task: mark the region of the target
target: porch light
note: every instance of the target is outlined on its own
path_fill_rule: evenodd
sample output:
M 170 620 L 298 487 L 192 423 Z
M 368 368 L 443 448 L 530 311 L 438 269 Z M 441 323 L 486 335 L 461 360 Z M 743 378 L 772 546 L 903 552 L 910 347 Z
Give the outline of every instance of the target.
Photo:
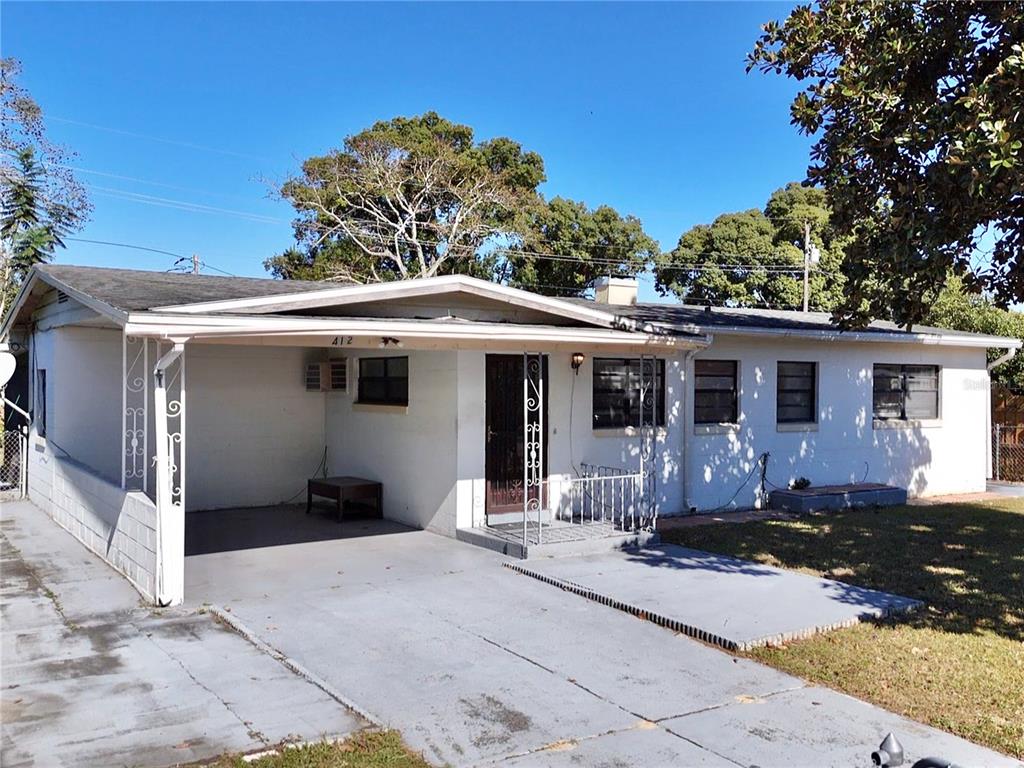
M 571 357 L 571 367 L 574 372 L 578 375 L 579 370 L 583 363 L 585 358 L 585 354 L 578 352 L 574 352 Z

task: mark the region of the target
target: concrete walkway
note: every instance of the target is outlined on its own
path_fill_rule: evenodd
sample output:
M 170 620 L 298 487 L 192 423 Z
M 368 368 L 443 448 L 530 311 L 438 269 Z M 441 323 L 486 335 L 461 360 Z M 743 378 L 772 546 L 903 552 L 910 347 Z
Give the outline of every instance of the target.
M 916 600 L 724 556 L 672 545 L 664 545 L 637 551 L 512 563 L 506 564 L 517 572 L 652 621 L 666 627 L 731 650 L 746 650 L 759 646 L 782 643 L 853 624 L 865 618 L 876 618 L 921 606 Z
M 933 753 L 969 766 L 1019 766 L 1016 761 L 849 697 L 824 689 L 515 573 L 502 565 L 509 561 L 494 553 L 419 530 L 334 541 L 202 555 L 186 560 L 186 593 L 191 601 L 220 604 L 240 626 L 345 695 L 385 723 L 401 730 L 408 743 L 435 763 L 457 766 L 782 766 L 867 766 L 874 748 L 890 730 L 899 735 L 911 761 Z
M 316 739 L 323 735 L 343 735 L 368 724 L 315 686 L 297 676 L 207 615 L 184 611 L 154 612 L 141 605 L 139 595 L 123 578 L 88 551 L 34 506 L 25 502 L 0 502 L 0 657 L 2 661 L 0 762 L 4 767 L 165 766 L 213 757 L 225 751 L 249 751 L 290 738 Z

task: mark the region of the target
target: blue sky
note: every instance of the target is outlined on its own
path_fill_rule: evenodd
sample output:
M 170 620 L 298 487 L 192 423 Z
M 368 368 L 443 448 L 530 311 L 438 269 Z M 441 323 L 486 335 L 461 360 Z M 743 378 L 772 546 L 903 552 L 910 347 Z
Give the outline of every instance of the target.
M 290 206 L 268 198 L 268 182 L 282 179 L 308 155 L 322 153 L 376 120 L 431 110 L 474 127 L 478 139 L 506 135 L 544 156 L 548 179 L 542 190 L 637 215 L 662 246 L 670 249 L 685 229 L 725 211 L 762 206 L 773 189 L 805 175 L 810 141 L 789 125 L 788 107 L 797 85 L 782 78 L 745 72 L 744 58 L 766 20 L 785 17 L 789 4 L 469 4 L 19 3 L 3 3 L 0 48 L 23 62 L 22 81 L 44 108 L 51 137 L 78 151 L 79 178 L 87 183 L 96 211 L 80 237 L 137 244 L 200 257 L 211 266 L 242 275 L 263 276 L 262 261 L 291 244 Z M 170 268 L 173 256 L 69 241 L 60 262 L 155 269 Z M 221 210 L 181 210 L 180 202 Z M 643 297 L 656 297 L 648 281 Z

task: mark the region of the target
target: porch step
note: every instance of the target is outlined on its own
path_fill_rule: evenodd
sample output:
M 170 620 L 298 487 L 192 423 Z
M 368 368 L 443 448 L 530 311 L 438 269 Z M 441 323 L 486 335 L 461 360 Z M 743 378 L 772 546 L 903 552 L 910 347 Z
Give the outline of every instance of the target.
M 456 529 L 456 539 L 477 546 L 484 547 L 508 556 L 521 559 L 533 559 L 585 555 L 620 550 L 638 549 L 659 544 L 661 539 L 656 532 L 598 532 L 572 537 L 563 532 L 558 533 L 542 543 L 531 543 L 524 546 L 522 538 L 508 531 L 484 527 Z

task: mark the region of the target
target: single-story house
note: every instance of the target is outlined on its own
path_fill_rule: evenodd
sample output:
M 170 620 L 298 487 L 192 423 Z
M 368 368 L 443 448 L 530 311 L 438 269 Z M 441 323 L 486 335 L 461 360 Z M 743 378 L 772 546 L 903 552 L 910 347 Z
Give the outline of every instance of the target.
M 32 270 L 0 332 L 20 351 L 19 373 L 31 398 L 27 493 L 57 521 L 125 574 L 147 598 L 166 605 L 183 600 L 186 512 L 305 502 L 308 478 L 350 476 L 381 484 L 383 516 L 406 525 L 472 540 L 474 534 L 522 537 L 523 548 L 558 538 L 567 528 L 621 535 L 652 530 L 659 516 L 764 505 L 769 490 L 804 476 L 816 485 L 868 481 L 900 486 L 914 496 L 983 491 L 987 474 L 989 389 L 986 349 L 1017 350 L 1020 340 L 918 327 L 910 332 L 880 321 L 858 331 L 840 332 L 824 314 L 638 303 L 635 280 L 600 280 L 594 300 L 547 297 L 459 275 L 372 285 L 297 282 L 45 264 Z

